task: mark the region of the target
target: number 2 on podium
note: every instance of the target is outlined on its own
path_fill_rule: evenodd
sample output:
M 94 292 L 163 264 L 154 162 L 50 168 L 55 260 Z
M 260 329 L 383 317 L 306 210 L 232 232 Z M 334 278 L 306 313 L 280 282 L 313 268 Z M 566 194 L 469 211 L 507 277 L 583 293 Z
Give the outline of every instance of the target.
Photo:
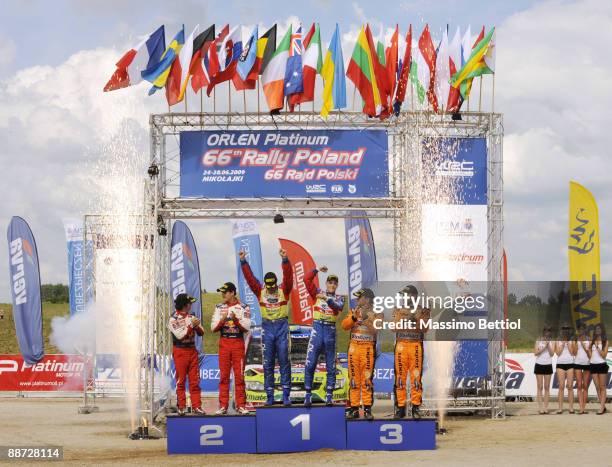
M 220 425 L 202 425 L 200 428 L 200 445 L 205 446 L 220 445 L 224 444 L 222 439 L 223 435 L 223 427 Z
M 293 427 L 301 424 L 301 440 L 306 441 L 310 440 L 310 414 L 302 414 L 298 416 L 289 421 Z

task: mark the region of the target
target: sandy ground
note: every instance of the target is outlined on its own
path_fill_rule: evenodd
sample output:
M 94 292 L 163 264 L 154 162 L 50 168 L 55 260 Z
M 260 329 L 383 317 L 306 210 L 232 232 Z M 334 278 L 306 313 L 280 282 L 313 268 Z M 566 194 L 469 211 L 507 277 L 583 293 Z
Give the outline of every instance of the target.
M 30 399 L 2 398 L 0 402 L 0 445 L 60 445 L 64 447 L 64 461 L 71 464 L 160 465 L 319 465 L 323 464 L 374 465 L 417 463 L 423 465 L 550 465 L 554 463 L 561 465 L 609 465 L 608 449 L 601 446 L 612 439 L 612 415 L 595 416 L 595 404 L 589 404 L 590 413 L 585 415 L 538 415 L 535 403 L 507 403 L 508 417 L 504 420 L 492 420 L 479 417 L 449 417 L 447 422 L 448 434 L 437 437 L 437 451 L 387 452 L 341 451 L 318 451 L 313 453 L 266 455 L 167 456 L 165 440 L 134 441 L 127 439 L 129 421 L 122 401 L 110 399 L 99 400 L 100 413 L 85 415 L 77 415 L 78 399 Z M 387 408 L 379 404 L 379 412 Z

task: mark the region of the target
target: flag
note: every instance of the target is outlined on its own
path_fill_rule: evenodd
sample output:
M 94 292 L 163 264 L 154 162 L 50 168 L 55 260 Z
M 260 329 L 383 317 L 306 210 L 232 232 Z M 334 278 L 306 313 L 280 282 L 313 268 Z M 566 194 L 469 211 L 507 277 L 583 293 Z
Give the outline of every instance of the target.
M 387 74 L 385 58 L 385 49 L 383 44 L 384 36 L 383 28 L 381 23 L 381 27 L 378 41 L 376 47 L 376 56 L 374 62 L 374 69 L 381 102 L 381 110 L 380 115 L 383 119 L 388 116 L 388 109 L 391 107 L 389 85 Z M 366 26 L 366 35 L 373 50 L 374 48 L 374 44 L 372 35 L 368 24 Z
M 414 54 L 414 58 L 411 62 L 410 77 L 410 82 L 414 85 L 419 103 L 424 104 L 430 80 L 430 75 L 427 66 L 421 53 L 417 46 Z
M 399 30 L 398 25 L 396 25 L 395 31 L 391 39 L 390 46 L 386 49 L 385 56 L 386 69 L 387 73 L 387 78 L 389 86 L 389 94 L 391 98 L 394 96 L 396 86 L 398 66 L 398 52 Z
M 434 112 L 438 112 L 438 103 L 434 87 L 435 87 L 435 80 L 436 52 L 429 30 L 428 25 L 426 25 L 418 41 L 418 53 L 423 60 L 419 63 L 419 68 L 421 64 L 426 67 L 427 74 L 429 75 L 428 86 L 426 86 L 426 91 L 429 102 L 433 108 Z
M 255 277 L 259 278 L 263 278 L 263 268 L 260 238 L 255 220 L 235 220 L 232 226 L 232 233 L 236 255 L 237 285 L 240 301 L 244 303 L 250 307 L 252 325 L 257 326 L 261 326 L 261 313 L 258 298 L 252 291 L 247 283 L 241 268 L 238 253 L 243 250 L 246 254 L 246 258 Z
M 353 294 L 358 290 L 366 287 L 371 288 L 375 286 L 378 279 L 377 274 L 376 254 L 373 236 L 369 220 L 363 212 L 363 217 L 345 218 L 345 233 L 347 265 L 348 286 L 350 303 L 352 309 L 356 304 L 356 299 Z M 359 215 L 356 211 L 354 214 Z
M 320 34 L 319 24 L 313 23 L 310 29 L 305 37 L 303 42 L 304 52 L 302 63 L 303 89 L 302 93 L 291 95 L 289 102 L 291 111 L 293 111 L 294 105 L 314 101 L 314 95 L 316 75 L 321 73 L 322 63 L 322 58 Z
M 583 323 L 588 328 L 601 322 L 601 306 L 600 243 L 598 209 L 596 201 L 592 194 L 584 186 L 572 181 L 570 185 L 569 202 L 569 220 L 568 253 L 570 284 L 570 298 L 572 319 L 576 328 Z
M 201 281 L 198 256 L 196 246 L 191 232 L 188 226 L 182 221 L 176 221 L 173 226 L 171 239 L 170 262 L 170 283 L 172 287 L 172 297 L 173 301 L 179 293 L 185 293 L 197 299 L 191 310 L 199 320 L 202 320 L 202 304 Z M 202 337 L 196 334 L 196 348 L 199 354 L 202 354 L 203 348 Z
M 258 35 L 258 28 L 256 25 L 249 39 L 245 45 L 243 52 L 239 58 L 239 61 L 237 67 L 237 73 L 242 80 L 247 80 L 253 66 L 256 60 L 256 56 Z
M 217 75 L 221 69 L 217 48 L 224 40 L 229 33 L 229 25 L 226 24 L 210 46 L 209 46 L 207 55 L 204 58 L 204 70 L 206 74 L 207 82 L 207 86 L 209 86 L 213 77 Z
M 442 37 L 436 56 L 435 84 L 434 88 L 436 96 L 436 101 L 441 108 L 440 110 L 443 110 L 447 103 L 450 89 L 450 79 L 449 54 L 448 29 L 445 27 Z
M 180 51 L 177 58 L 173 62 L 166 84 L 166 97 L 169 106 L 175 105 L 183 100 L 189 77 L 189 70 L 194 48 L 194 39 L 199 31 L 199 25 L 196 26 Z
M 397 85 L 394 108 L 396 115 L 400 113 L 401 106 L 404 101 L 406 92 L 408 85 L 408 79 L 410 74 L 412 63 L 411 55 L 412 47 L 412 27 L 410 24 L 409 30 L 406 36 L 406 47 L 402 63 L 401 70 Z
M 292 323 L 300 325 L 312 325 L 314 306 L 314 301 L 308 292 L 304 280 L 306 274 L 316 268 L 316 264 L 307 250 L 299 244 L 290 240 L 279 238 L 280 245 L 286 252 L 293 269 L 293 287 L 290 295 L 291 301 Z M 318 278 L 315 278 L 315 284 L 318 289 Z
M 485 34 L 485 30 L 484 25 L 479 34 L 474 41 L 468 29 L 468 34 L 465 35 L 462 42 L 462 68 L 469 59 L 471 53 L 479 42 L 483 39 Z M 461 96 L 464 96 L 468 97 L 470 93 L 473 81 L 473 78 L 469 78 L 462 83 L 459 88 Z M 461 97 L 460 102 L 460 108 L 465 98 Z
M 255 65 L 253 69 L 261 76 L 270 61 L 276 50 L 276 44 L 277 26 L 276 24 L 271 28 L 261 37 L 257 40 L 257 52 Z
M 135 47 L 126 52 L 116 64 L 116 69 L 104 88 L 104 92 L 116 90 L 137 84 L 142 81 L 142 72 L 152 66 L 158 63 L 165 49 L 165 41 L 164 26 L 162 25 L 147 38 Z
M 192 88 L 195 94 L 201 89 L 209 84 L 208 76 L 203 66 L 203 62 L 209 51 L 209 49 L 215 38 L 215 26 L 214 24 L 194 38 L 193 49 L 193 54 L 190 65 L 191 83 Z
M 93 280 L 91 262 L 85 265 L 84 257 L 86 251 L 87 257 L 91 258 L 93 253 L 93 242 L 89 240 L 85 242 L 83 236 L 83 219 L 73 218 L 67 218 L 63 220 L 65 230 L 67 245 L 68 267 L 68 283 L 69 293 L 70 315 L 85 311 L 89 303 L 92 299 L 92 289 L 84 286 Z
M 288 99 L 292 94 L 299 94 L 303 92 L 302 53 L 303 55 L 302 44 L 302 26 L 300 24 L 295 32 L 291 36 L 291 43 L 287 60 L 284 79 L 284 92 Z
M 375 66 L 374 62 L 377 60 L 374 49 L 371 44 L 371 37 L 369 41 L 365 31 L 369 31 L 369 27 L 362 27 L 360 32 L 347 69 L 346 75 L 355 85 L 364 102 L 363 112 L 369 116 L 375 116 L 380 114 L 381 108 L 381 100 L 375 72 Z
M 153 84 L 149 91 L 149 95 L 154 94 L 157 90 L 162 89 L 165 85 L 173 62 L 180 51 L 185 41 L 184 36 L 184 24 L 182 29 L 178 32 L 170 44 L 164 52 L 159 63 L 151 70 L 147 69 L 142 73 L 142 77 Z
M 494 73 L 494 69 L 495 57 L 494 52 L 495 48 L 494 39 L 495 28 L 493 27 L 489 33 L 479 42 L 473 50 L 468 60 L 465 64 L 452 78 L 452 86 L 458 88 L 464 81 L 486 74 L 490 74 Z M 463 99 L 467 97 L 461 88 Z
M 449 66 L 450 76 L 452 76 L 459 70 L 462 65 L 461 42 L 462 40 L 459 27 L 457 27 L 455 34 L 449 46 Z M 458 112 L 461 100 L 459 90 L 451 86 L 449 92 L 447 103 L 447 111 L 453 113 Z
M 321 110 L 321 116 L 326 117 L 332 109 L 340 109 L 346 107 L 346 85 L 342 49 L 341 38 L 338 24 L 336 22 L 336 28 L 333 35 L 323 64 L 321 70 L 321 74 L 324 82 L 323 99 L 323 104 Z
M 291 25 L 262 73 L 262 81 L 267 103 L 271 114 L 277 114 L 283 108 L 284 94 L 284 84 L 285 72 L 291 44 L 292 30 Z
M 207 88 L 207 95 L 209 96 L 216 85 L 232 79 L 236 71 L 238 60 L 242 52 L 242 41 L 241 26 L 235 26 L 225 37 L 222 42 L 218 55 L 219 71 L 213 75 L 210 75 L 210 82 Z
M 9 273 L 13 310 L 13 318 L 20 351 L 27 366 L 30 366 L 40 361 L 44 356 L 43 326 L 39 261 L 35 240 L 31 230 L 26 221 L 19 217 L 13 217 L 7 229 Z

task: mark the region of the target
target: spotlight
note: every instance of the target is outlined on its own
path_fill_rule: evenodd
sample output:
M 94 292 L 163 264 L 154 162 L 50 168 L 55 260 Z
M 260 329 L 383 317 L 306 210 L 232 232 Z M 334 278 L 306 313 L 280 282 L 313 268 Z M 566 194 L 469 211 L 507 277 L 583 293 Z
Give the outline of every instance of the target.
M 158 215 L 157 224 L 157 231 L 159 236 L 167 236 L 167 229 L 165 225 L 164 221 L 161 215 Z
M 152 178 L 155 176 L 159 175 L 159 168 L 156 164 L 152 164 L 148 169 L 148 175 Z
M 452 114 L 452 120 L 455 121 L 461 121 L 462 119 L 461 113 L 457 112 Z
M 278 207 L 276 210 L 276 213 L 273 219 L 273 222 L 276 224 L 284 223 L 284 217 L 280 213 Z

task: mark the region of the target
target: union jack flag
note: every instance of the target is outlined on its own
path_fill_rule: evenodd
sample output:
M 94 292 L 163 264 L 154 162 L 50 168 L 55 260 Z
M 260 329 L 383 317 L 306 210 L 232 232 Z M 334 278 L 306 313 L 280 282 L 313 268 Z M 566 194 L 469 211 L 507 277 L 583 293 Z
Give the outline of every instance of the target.
M 291 43 L 285 71 L 284 83 L 285 96 L 303 92 L 302 54 L 302 29 L 301 24 L 291 36 Z

